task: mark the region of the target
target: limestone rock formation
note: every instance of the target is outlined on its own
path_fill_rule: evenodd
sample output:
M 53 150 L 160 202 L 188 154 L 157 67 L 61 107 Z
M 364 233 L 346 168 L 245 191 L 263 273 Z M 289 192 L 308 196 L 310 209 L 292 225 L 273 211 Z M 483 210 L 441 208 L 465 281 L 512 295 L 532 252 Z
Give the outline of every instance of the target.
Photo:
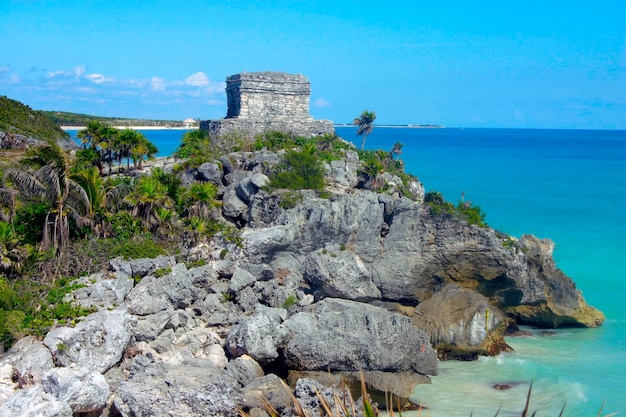
M 467 359 L 508 349 L 503 336 L 508 325 L 518 323 L 547 327 L 600 325 L 603 314 L 587 305 L 571 280 L 555 267 L 552 242 L 527 235 L 517 239 L 436 211 L 423 200 L 423 187 L 417 181 L 403 189 L 411 189 L 414 200 L 402 197 L 396 186 L 367 190 L 358 176 L 358 155 L 348 150 L 341 161 L 327 165 L 328 199 L 310 190 L 301 192 L 302 201 L 291 207 L 281 206 L 282 190 L 268 192 L 264 187 L 269 169 L 281 159 L 274 152 L 235 152 L 186 176 L 218 184 L 223 197 L 222 216 L 241 227 L 239 245 L 219 236 L 203 244 L 203 266 L 193 266 L 178 262 L 174 257 L 135 260 L 111 259 L 109 270 L 78 279 L 81 285 L 64 300 L 98 310 L 79 321 L 75 327 L 61 326 L 51 330 L 41 342 L 32 337 L 20 340 L 0 361 L 0 415 L 70 416 L 74 413 L 107 413 L 126 417 L 140 415 L 208 415 L 235 416 L 240 408 L 262 416 L 260 396 L 264 394 L 281 413 L 292 415 L 279 377 L 296 377 L 294 394 L 306 410 L 318 410 L 317 390 L 330 402 L 335 401 L 332 391 L 317 382 L 357 381 L 362 370 L 367 387 L 406 398 L 416 385 L 437 374 L 437 357 Z

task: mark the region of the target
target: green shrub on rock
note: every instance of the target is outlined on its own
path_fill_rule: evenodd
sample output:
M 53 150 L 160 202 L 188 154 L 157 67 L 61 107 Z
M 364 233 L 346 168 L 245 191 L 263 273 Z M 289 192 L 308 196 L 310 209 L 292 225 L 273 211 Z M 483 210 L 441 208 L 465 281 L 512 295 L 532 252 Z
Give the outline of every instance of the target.
M 292 150 L 286 152 L 283 160 L 269 176 L 271 189 L 290 189 L 294 190 L 309 189 L 320 191 L 325 187 L 325 169 L 322 161 L 316 154 L 306 151 L 298 151 Z

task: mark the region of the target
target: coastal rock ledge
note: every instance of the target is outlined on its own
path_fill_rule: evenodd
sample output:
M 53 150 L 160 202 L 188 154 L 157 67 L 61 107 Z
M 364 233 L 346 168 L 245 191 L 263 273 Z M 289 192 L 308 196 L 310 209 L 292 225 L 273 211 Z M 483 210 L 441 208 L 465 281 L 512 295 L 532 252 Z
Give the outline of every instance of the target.
M 66 301 L 99 310 L 81 320 L 75 327 L 56 327 L 41 341 L 31 337 L 20 340 L 0 360 L 0 416 L 145 415 L 195 416 L 200 415 L 235 416 L 240 409 L 262 416 L 262 395 L 284 416 L 294 415 L 281 379 L 289 378 L 295 388 L 293 394 L 306 410 L 317 415 L 316 390 L 332 404 L 333 391 L 319 384 L 356 379 L 361 371 L 369 388 L 407 397 L 416 384 L 430 381 L 428 375 L 437 375 L 437 357 L 469 359 L 510 349 L 504 339 L 505 332 L 520 323 L 549 328 L 564 326 L 598 326 L 605 320 L 601 312 L 587 305 L 572 281 L 557 268 L 552 257 L 553 242 L 527 235 L 517 239 L 436 211 L 424 199 L 423 187 L 417 180 L 406 186 L 413 198 L 402 197 L 393 184 L 402 184 L 400 178 L 387 178 L 387 186 L 375 188 L 358 179 L 358 155 L 349 149 L 344 160 L 327 165 L 330 198 L 320 198 L 310 191 L 301 191 L 301 201 L 289 209 L 278 204 L 285 191 L 266 192 L 263 187 L 270 167 L 281 159 L 273 152 L 233 153 L 206 167 L 184 174 L 189 181 L 214 181 L 223 197 L 222 216 L 241 228 L 241 244 L 217 237 L 198 248 L 202 261 L 192 267 L 168 257 L 134 260 L 112 259 L 108 270 L 75 281 L 79 288 L 66 297 Z

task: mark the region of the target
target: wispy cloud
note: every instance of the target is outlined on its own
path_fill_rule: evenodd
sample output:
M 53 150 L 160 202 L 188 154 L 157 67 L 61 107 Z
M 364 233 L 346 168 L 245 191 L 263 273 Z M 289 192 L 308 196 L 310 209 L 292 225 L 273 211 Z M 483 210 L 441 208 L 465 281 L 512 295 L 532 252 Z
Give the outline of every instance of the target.
M 314 105 L 317 107 L 331 107 L 331 103 L 327 100 L 323 98 L 317 98 L 319 99 L 315 100 Z
M 22 98 L 31 95 L 37 100 L 51 102 L 66 103 L 71 108 L 71 103 L 91 101 L 106 102 L 112 105 L 134 101 L 139 105 L 146 103 L 161 103 L 168 104 L 193 102 L 206 105 L 224 105 L 224 82 L 212 82 L 205 72 L 197 71 L 179 79 L 168 79 L 157 74 L 149 74 L 144 78 L 123 78 L 115 77 L 99 72 L 93 72 L 83 65 L 77 65 L 70 69 L 29 70 L 19 73 L 9 65 L 2 65 L 0 69 L 0 85 L 5 86 L 6 94 L 11 97 L 13 91 L 15 95 Z

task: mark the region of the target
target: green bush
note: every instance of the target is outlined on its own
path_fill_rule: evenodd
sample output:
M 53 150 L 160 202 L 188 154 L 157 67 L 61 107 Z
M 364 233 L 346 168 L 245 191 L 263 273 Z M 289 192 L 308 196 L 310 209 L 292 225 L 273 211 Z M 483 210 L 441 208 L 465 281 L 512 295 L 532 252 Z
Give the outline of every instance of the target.
M 296 296 L 294 295 L 289 295 L 286 299 L 283 305 L 284 309 L 288 309 L 296 305 L 298 301 Z
M 271 189 L 286 189 L 299 190 L 303 189 L 322 190 L 325 185 L 325 169 L 321 160 L 317 155 L 304 151 L 295 151 L 291 150 L 286 152 L 283 160 L 269 176 Z
M 303 201 L 303 195 L 295 191 L 285 192 L 285 193 L 281 194 L 279 204 L 280 207 L 286 210 L 291 209 L 295 207 Z
M 455 217 L 465 221 L 471 225 L 476 225 L 480 227 L 487 227 L 485 220 L 486 215 L 479 206 L 475 206 L 470 202 L 459 201 L 455 207 L 451 202 L 446 202 L 442 194 L 437 191 L 430 191 L 425 194 L 424 203 L 430 207 L 432 213 L 437 216 L 444 216 Z

